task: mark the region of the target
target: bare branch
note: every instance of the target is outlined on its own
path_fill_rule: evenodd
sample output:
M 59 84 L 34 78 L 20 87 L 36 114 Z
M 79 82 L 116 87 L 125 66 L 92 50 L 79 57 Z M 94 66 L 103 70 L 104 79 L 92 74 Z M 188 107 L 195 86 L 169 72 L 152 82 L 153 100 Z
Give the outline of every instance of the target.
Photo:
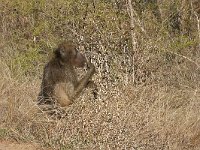
M 131 0 L 128 0 L 128 4 L 130 16 L 130 20 L 131 32 L 130 30 L 131 34 L 132 44 L 133 56 L 132 54 L 133 67 L 132 80 L 134 84 L 135 82 L 135 66 L 134 68 L 135 61 L 134 54 L 136 51 L 137 40 L 136 39 L 135 29 L 134 14 L 134 10 L 132 6 Z

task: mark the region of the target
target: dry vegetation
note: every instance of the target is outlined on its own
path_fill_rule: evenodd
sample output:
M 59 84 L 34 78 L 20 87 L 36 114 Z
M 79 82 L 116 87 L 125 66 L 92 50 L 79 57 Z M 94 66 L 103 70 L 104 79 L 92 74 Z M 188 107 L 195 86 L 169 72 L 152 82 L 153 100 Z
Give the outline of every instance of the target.
M 159 22 L 153 14 L 150 5 L 141 12 L 138 5 L 133 4 L 134 14 L 132 22 L 136 25 L 133 29 L 136 47 L 133 54 L 133 48 L 130 24 L 129 9 L 125 1 L 101 1 L 45 0 L 0 0 L 0 126 L 0 139 L 10 139 L 22 142 L 35 142 L 44 147 L 63 150 L 68 149 L 104 149 L 163 150 L 200 150 L 200 144 L 200 42 L 199 15 L 195 5 L 187 5 L 178 0 L 174 3 L 170 0 L 165 0 L 158 4 L 160 9 L 162 22 Z M 43 67 L 51 55 L 53 49 L 63 39 L 73 39 L 84 48 L 83 50 L 87 57 L 95 64 L 97 71 L 94 80 L 98 86 L 98 98 L 94 99 L 92 93 L 89 89 L 73 104 L 66 110 L 67 116 L 60 120 L 53 120 L 44 114 L 37 111 L 36 99 L 39 91 Z M 181 27 L 180 31 L 174 31 L 171 19 L 178 13 L 182 16 Z M 189 18 L 185 12 L 191 13 Z M 190 28 L 188 33 L 187 27 L 188 23 Z

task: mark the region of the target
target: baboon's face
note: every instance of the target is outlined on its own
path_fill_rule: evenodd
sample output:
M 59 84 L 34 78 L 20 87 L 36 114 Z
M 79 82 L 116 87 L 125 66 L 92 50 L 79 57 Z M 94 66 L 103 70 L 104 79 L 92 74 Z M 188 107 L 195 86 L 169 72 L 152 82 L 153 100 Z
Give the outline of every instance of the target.
M 84 66 L 86 62 L 86 58 L 79 52 L 78 51 L 75 45 L 71 42 L 65 42 L 61 44 L 60 44 L 58 48 L 58 49 L 55 50 L 55 54 L 57 58 L 61 59 L 61 61 L 65 63 L 69 63 L 74 66 L 79 67 L 84 67 Z

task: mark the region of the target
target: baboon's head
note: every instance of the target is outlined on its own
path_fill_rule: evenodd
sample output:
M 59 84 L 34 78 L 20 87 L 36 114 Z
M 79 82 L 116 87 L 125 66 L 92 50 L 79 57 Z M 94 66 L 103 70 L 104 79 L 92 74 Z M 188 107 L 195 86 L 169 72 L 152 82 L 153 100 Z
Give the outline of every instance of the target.
M 86 62 L 86 58 L 79 52 L 78 51 L 75 44 L 74 45 L 72 41 L 66 41 L 62 43 L 61 43 L 55 51 L 54 50 L 55 57 L 61 61 L 62 61 L 62 63 L 70 64 L 77 67 L 84 67 L 84 66 Z

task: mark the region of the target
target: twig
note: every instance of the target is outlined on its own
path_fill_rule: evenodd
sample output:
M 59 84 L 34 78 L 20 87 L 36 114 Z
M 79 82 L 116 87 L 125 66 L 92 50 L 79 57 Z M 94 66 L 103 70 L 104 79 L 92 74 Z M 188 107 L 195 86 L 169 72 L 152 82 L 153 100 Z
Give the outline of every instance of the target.
M 132 45 L 133 54 L 132 57 L 133 67 L 132 80 L 134 84 L 135 82 L 135 66 L 134 68 L 135 60 L 134 55 L 136 51 L 136 43 L 137 45 L 136 39 L 136 35 L 134 31 L 135 30 L 134 17 L 134 11 L 132 5 L 131 0 L 128 0 L 128 4 L 130 15 L 130 23 L 131 29 L 130 33 L 131 31 Z
M 197 70 L 198 69 L 200 68 L 200 65 L 199 65 L 193 60 L 192 59 L 180 54 L 173 52 L 169 51 L 169 53 L 171 53 L 183 58 L 193 63 L 197 66 Z

